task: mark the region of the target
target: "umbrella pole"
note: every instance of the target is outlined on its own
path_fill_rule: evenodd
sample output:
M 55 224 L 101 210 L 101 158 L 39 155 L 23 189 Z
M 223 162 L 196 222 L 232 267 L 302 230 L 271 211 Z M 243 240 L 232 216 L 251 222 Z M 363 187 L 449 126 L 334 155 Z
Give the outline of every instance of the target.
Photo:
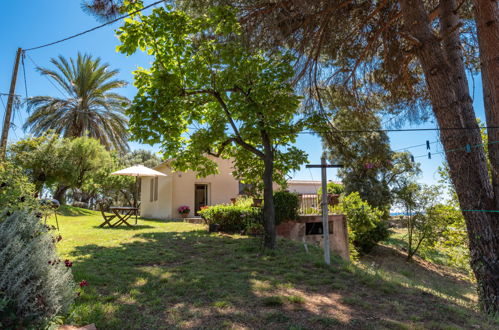
M 139 176 L 136 176 L 136 183 L 135 195 L 134 202 L 134 206 L 136 209 L 138 205 L 139 187 Z M 138 210 L 136 210 L 135 213 L 135 223 L 137 226 L 137 218 Z

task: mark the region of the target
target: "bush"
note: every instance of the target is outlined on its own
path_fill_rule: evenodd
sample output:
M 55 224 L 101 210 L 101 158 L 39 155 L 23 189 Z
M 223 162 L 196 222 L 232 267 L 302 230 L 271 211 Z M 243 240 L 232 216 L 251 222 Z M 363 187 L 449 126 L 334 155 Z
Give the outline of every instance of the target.
M 382 212 L 376 208 L 371 207 L 367 202 L 362 200 L 358 192 L 355 192 L 340 198 L 342 212 L 346 215 L 348 222 L 349 234 L 349 238 L 355 249 L 360 254 L 364 254 L 369 252 L 378 242 L 387 238 L 388 236 L 388 226 L 381 220 Z
M 9 215 L 15 211 L 23 209 L 34 211 L 38 208 L 38 204 L 34 196 L 35 194 L 35 188 L 33 184 L 31 184 L 20 168 L 8 162 L 2 162 L 0 165 L 0 214 L 5 213 Z M 0 222 L 2 221 L 3 217 L 0 217 Z
M 206 220 L 208 224 L 218 224 L 219 228 L 218 229 L 223 232 L 236 233 L 245 232 L 247 228 L 254 227 L 253 224 L 261 224 L 262 220 L 262 212 L 260 208 L 234 205 L 216 205 L 202 210 L 198 213 Z
M 276 226 L 282 222 L 287 221 L 293 221 L 298 219 L 299 213 L 299 206 L 300 202 L 299 198 L 297 194 L 282 190 L 274 193 L 273 198 L 274 196 L 275 216 L 275 220 Z
M 6 311 L 15 311 L 16 318 L 20 319 L 25 324 L 36 325 L 40 327 L 56 314 L 67 311 L 73 301 L 76 294 L 76 288 L 69 266 L 59 260 L 55 247 L 56 239 L 51 235 L 47 226 L 41 224 L 39 219 L 25 212 L 17 212 L 0 223 L 0 288 L 3 311 L 0 315 L 0 323 L 4 325 L 17 321 L 11 319 Z
M 338 195 L 343 193 L 344 191 L 344 185 L 339 183 L 333 182 L 332 181 L 327 183 L 327 193 L 330 194 L 336 194 Z M 318 195 L 321 196 L 322 194 L 322 188 L 321 186 L 318 190 Z

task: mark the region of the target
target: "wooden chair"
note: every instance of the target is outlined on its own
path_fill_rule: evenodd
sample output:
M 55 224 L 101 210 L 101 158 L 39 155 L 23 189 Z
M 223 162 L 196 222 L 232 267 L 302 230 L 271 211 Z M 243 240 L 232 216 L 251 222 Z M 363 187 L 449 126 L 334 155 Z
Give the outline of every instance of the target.
M 106 224 L 110 226 L 108 227 L 115 227 L 113 226 L 117 224 L 115 223 L 113 224 L 110 222 L 118 216 L 114 214 L 106 214 L 106 210 L 108 210 L 109 206 L 109 204 L 105 202 L 101 201 L 98 202 L 99 209 L 103 217 L 104 221 L 103 223 L 98 226 L 100 227 L 104 227 Z

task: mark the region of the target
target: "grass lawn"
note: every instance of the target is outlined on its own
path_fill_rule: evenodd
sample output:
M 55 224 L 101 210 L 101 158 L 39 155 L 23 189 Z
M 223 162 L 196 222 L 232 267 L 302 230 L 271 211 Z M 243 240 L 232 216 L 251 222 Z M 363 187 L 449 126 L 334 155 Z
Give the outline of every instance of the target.
M 77 325 L 95 323 L 98 329 L 247 328 L 272 329 L 329 329 L 333 328 L 372 329 L 449 329 L 472 328 L 490 329 L 497 328 L 499 324 L 479 314 L 475 309 L 476 297 L 473 284 L 448 269 L 418 260 L 412 263 L 405 263 L 402 251 L 388 245 L 378 247 L 373 254 L 354 264 L 333 260 L 332 266 L 324 266 L 320 249 L 310 246 L 308 254 L 301 244 L 285 240 L 279 240 L 279 250 L 262 254 L 260 239 L 234 235 L 208 234 L 204 225 L 141 219 L 135 228 L 98 228 L 101 218 L 100 213 L 72 208 L 64 208 L 59 219 L 63 240 L 57 245 L 62 257 L 73 260 L 73 272 L 76 281 L 87 280 L 89 285 L 78 299 L 66 323 Z

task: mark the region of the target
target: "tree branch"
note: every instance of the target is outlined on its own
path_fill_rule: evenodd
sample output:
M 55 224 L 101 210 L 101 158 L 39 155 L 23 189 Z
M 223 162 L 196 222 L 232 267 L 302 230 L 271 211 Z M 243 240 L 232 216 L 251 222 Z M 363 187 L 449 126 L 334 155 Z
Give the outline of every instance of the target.
M 234 138 L 229 138 L 229 139 L 223 142 L 220 147 L 218 151 L 215 153 L 210 150 L 209 150 L 206 152 L 210 155 L 219 158 L 226 146 L 233 142 L 236 142 L 236 139 Z
M 228 120 L 236 136 L 234 141 L 247 150 L 253 153 L 259 157 L 263 159 L 264 157 L 264 153 L 255 147 L 248 143 L 243 140 L 237 127 L 230 113 L 226 104 L 222 98 L 219 92 L 214 92 L 212 95 L 217 99 L 227 117 Z

